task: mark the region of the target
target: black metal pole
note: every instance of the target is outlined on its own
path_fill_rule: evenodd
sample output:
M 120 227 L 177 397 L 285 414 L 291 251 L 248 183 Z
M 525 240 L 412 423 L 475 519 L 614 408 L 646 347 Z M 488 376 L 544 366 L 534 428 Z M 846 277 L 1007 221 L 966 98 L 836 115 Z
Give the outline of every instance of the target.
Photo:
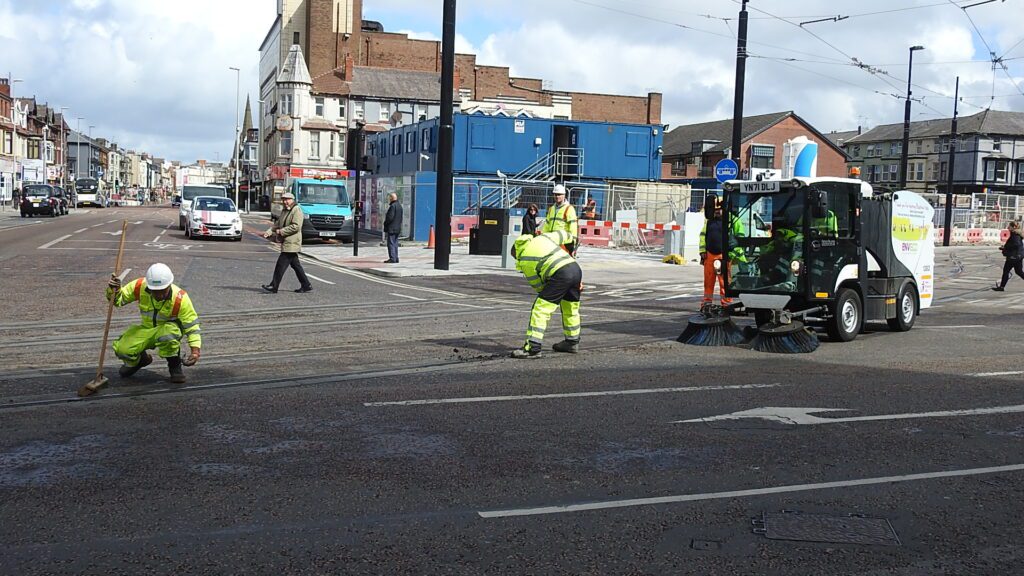
M 737 162 L 738 166 L 742 171 L 741 156 L 744 92 L 745 78 L 745 61 L 747 57 L 747 45 L 748 13 L 746 8 L 748 0 L 743 0 L 739 18 L 739 30 L 737 46 L 733 125 L 731 148 L 731 158 Z
M 924 48 L 920 46 L 912 46 L 909 50 L 908 79 L 907 84 L 907 94 L 905 106 L 905 111 L 900 168 L 899 189 L 906 189 L 908 162 L 910 130 L 911 114 L 911 100 L 912 90 L 911 81 L 913 54 L 916 50 L 920 50 Z
M 745 63 L 747 56 L 748 15 L 747 8 L 748 0 L 743 0 L 739 17 L 739 26 L 737 44 L 733 126 L 731 148 L 731 158 L 736 162 L 738 170 L 737 178 L 742 179 L 742 163 L 741 156 L 743 113 L 745 78 Z M 726 286 L 730 281 L 729 258 L 729 232 L 731 228 L 732 208 L 727 196 L 723 190 L 722 215 L 722 243 L 723 249 L 721 275 L 720 281 Z
M 434 268 L 440 270 L 449 270 L 451 244 L 451 218 L 453 195 L 453 170 L 454 132 L 453 128 L 455 45 L 456 17 L 456 0 L 444 0 L 443 13 L 440 128 L 438 141 L 435 227 L 436 233 L 434 261 Z
M 959 77 L 957 77 L 954 101 L 954 112 L 951 125 L 949 157 L 947 171 L 947 178 L 946 201 L 944 219 L 944 231 L 943 246 L 950 246 L 952 220 L 954 169 L 957 141 L 958 103 Z
M 362 125 L 357 125 L 355 133 L 356 140 L 354 146 L 355 152 L 354 157 L 355 179 L 355 192 L 353 216 L 353 256 L 358 256 L 359 244 L 359 233 L 360 219 L 363 205 L 361 199 L 361 183 L 363 138 L 364 130 Z

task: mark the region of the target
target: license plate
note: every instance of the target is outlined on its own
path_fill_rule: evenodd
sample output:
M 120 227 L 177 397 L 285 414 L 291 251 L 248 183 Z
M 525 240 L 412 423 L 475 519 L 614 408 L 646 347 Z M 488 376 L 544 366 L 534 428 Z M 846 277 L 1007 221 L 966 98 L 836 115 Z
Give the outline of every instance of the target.
M 37 207 L 41 205 L 41 203 L 39 202 L 33 202 L 33 206 Z
M 337 233 L 335 232 L 319 232 L 319 236 L 322 237 L 335 237 Z

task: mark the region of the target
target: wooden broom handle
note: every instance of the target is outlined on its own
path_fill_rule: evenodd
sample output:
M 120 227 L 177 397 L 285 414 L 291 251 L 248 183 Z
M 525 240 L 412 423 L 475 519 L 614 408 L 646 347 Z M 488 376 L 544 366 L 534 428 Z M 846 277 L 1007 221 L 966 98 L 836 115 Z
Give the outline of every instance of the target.
M 108 303 L 108 307 L 97 372 L 97 378 L 102 377 L 105 356 L 114 305 L 117 295 L 116 291 L 110 299 Z M 125 239 L 128 223 L 125 218 L 122 224 L 121 236 L 115 265 L 114 274 L 117 277 L 120 273 Z

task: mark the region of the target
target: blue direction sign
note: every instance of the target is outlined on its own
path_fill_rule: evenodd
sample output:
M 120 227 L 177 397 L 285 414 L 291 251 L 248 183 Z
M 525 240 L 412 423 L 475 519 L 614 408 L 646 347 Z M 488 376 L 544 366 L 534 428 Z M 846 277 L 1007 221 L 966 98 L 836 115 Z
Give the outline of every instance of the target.
M 729 180 L 733 180 L 738 178 L 739 170 L 738 164 L 732 159 L 723 159 L 718 162 L 715 167 L 715 177 L 719 183 L 723 183 Z

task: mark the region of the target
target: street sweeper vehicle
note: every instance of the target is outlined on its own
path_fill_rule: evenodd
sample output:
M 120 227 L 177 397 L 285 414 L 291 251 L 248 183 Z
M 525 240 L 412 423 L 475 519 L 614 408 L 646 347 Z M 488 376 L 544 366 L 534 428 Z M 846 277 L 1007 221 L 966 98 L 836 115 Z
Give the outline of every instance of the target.
M 689 334 L 690 344 L 703 340 L 731 344 L 748 340 L 754 350 L 787 353 L 814 351 L 818 345 L 817 335 L 807 326 L 823 326 L 832 341 L 852 341 L 867 322 L 885 322 L 894 332 L 911 330 L 920 311 L 932 304 L 934 283 L 933 208 L 920 196 L 908 191 L 876 193 L 868 183 L 853 179 L 831 178 L 795 178 L 791 180 L 730 181 L 723 184 L 723 208 L 743 225 L 723 227 L 724 245 L 729 247 L 730 263 L 721 270 L 727 293 L 736 303 L 692 319 L 679 341 Z M 742 332 L 726 317 L 736 314 L 753 315 L 757 328 Z M 717 331 L 724 336 L 708 337 Z

